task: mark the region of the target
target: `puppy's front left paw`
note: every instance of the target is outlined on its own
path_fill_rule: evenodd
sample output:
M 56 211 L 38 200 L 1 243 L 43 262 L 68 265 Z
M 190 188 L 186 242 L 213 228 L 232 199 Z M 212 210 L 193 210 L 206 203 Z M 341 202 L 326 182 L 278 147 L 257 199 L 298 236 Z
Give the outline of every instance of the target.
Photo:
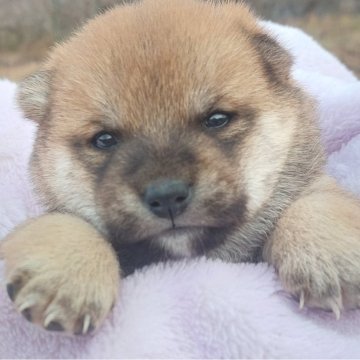
M 333 311 L 339 317 L 342 309 L 352 309 L 360 307 L 360 204 L 358 200 L 341 190 L 331 178 L 323 175 L 315 182 L 293 203 L 287 208 L 278 220 L 273 233 L 265 245 L 263 253 L 264 259 L 273 265 L 277 271 L 285 289 L 299 298 L 301 308 L 305 305 Z
M 297 297 L 299 300 L 300 309 L 305 306 L 330 310 L 339 318 L 343 309 L 352 309 L 360 307 L 360 259 L 355 248 L 353 253 L 350 251 L 336 251 L 339 249 L 331 249 L 334 251 L 329 251 L 325 248 L 316 249 L 314 248 L 304 254 L 304 250 L 295 254 L 283 254 L 276 266 L 280 278 L 286 290 Z
M 1 248 L 2 255 L 5 259 L 6 271 L 7 291 L 17 310 L 28 320 L 48 330 L 65 332 L 71 334 L 87 334 L 99 327 L 115 303 L 119 284 L 119 269 L 117 260 L 111 248 L 90 225 L 76 218 L 65 219 L 58 215 L 53 218 L 49 216 L 37 220 L 17 230 L 7 238 Z
M 343 306 L 341 288 L 341 283 L 337 268 L 331 262 L 327 263 L 318 259 L 309 259 L 303 263 L 301 258 L 294 259 L 288 258 L 282 260 L 277 266 L 277 270 L 281 281 L 285 289 L 299 300 L 299 306 L 301 310 L 305 306 L 320 308 L 333 311 L 338 319 Z

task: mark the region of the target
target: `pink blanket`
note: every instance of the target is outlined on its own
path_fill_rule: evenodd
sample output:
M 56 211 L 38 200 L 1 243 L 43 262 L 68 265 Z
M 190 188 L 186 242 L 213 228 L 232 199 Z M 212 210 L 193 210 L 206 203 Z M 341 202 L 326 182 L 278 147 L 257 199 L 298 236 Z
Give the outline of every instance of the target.
M 152 266 L 136 273 L 125 280 L 121 289 L 119 303 L 98 333 L 82 338 L 70 337 L 46 332 L 30 324 L 15 312 L 6 294 L 3 276 L 3 265 L 0 261 L 0 358 L 185 358 L 360 358 L 360 311 L 348 311 L 337 322 L 333 314 L 314 310 L 299 310 L 296 302 L 284 293 L 272 269 L 264 264 L 228 264 L 201 258 L 164 265 Z M 294 77 L 318 99 L 320 120 L 325 145 L 329 155 L 328 169 L 345 187 L 360 195 L 360 83 L 341 63 L 301 31 L 270 23 L 264 23 L 295 56 Z M 27 173 L 27 165 L 35 130 L 34 125 L 22 118 L 14 103 L 15 84 L 0 80 L 0 239 L 4 237 L 13 227 L 27 218 L 41 214 L 41 209 L 33 196 Z

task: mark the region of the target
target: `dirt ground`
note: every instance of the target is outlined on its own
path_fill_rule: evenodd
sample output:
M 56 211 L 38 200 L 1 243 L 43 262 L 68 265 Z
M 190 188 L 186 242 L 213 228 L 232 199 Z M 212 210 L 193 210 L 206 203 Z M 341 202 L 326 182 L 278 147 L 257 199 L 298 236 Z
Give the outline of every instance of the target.
M 360 77 L 360 14 L 331 14 L 320 16 L 311 14 L 302 18 L 286 19 L 283 23 L 299 27 L 311 35 L 317 40 L 326 48 L 332 52 L 356 74 Z M 0 78 L 7 78 L 16 81 L 20 80 L 37 69 L 41 61 L 45 56 L 51 44 L 47 42 L 32 44 L 31 47 L 24 47 L 16 52 L 10 53 L 0 52 Z

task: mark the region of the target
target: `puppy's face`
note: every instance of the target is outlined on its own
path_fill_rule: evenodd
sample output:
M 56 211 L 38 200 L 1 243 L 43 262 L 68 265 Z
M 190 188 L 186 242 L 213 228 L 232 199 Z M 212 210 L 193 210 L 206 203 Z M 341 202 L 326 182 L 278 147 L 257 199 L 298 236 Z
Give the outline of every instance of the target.
M 192 255 L 200 249 L 216 246 L 216 239 L 240 227 L 255 216 L 271 196 L 288 156 L 288 150 L 294 136 L 296 119 L 299 115 L 297 97 L 288 77 L 290 62 L 288 55 L 256 25 L 254 18 L 243 5 L 229 4 L 217 6 L 192 0 L 164 1 L 147 0 L 132 6 L 120 7 L 95 19 L 66 43 L 56 48 L 40 73 L 30 78 L 24 83 L 20 93 L 20 102 L 27 116 L 39 122 L 39 130 L 34 152 L 33 167 L 37 184 L 50 208 L 69 211 L 84 217 L 119 242 L 152 241 L 174 255 Z

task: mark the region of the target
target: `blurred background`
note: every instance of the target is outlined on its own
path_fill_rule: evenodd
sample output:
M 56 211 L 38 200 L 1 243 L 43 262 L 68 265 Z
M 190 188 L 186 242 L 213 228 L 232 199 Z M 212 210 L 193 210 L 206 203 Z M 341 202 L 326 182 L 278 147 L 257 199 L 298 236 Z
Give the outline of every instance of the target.
M 130 0 L 0 0 L 0 78 L 4 77 L 17 81 L 36 70 L 50 47 L 55 43 L 64 39 L 87 19 L 112 6 Z M 360 0 L 245 0 L 261 17 L 281 23 L 296 26 L 308 32 L 326 48 L 335 54 L 356 74 L 360 77 Z

